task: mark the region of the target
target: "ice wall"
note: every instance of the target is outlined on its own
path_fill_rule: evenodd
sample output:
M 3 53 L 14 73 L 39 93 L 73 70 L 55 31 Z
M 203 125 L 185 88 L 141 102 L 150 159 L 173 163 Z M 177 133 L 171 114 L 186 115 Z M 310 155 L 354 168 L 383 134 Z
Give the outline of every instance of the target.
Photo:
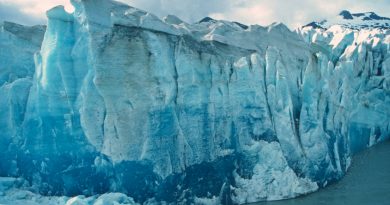
M 36 57 L 35 78 L 14 92 L 24 93 L 24 104 L 17 105 L 25 111 L 8 114 L 13 117 L 23 115 L 17 124 L 1 126 L 6 131 L 19 130 L 17 135 L 1 135 L 2 145 L 13 147 L 14 152 L 6 151 L 8 163 L 2 163 L 1 173 L 24 177 L 36 191 L 48 195 L 90 195 L 114 191 L 126 193 L 137 202 L 153 201 L 182 202 L 212 201 L 226 204 L 251 202 L 289 198 L 314 191 L 343 176 L 348 169 L 352 153 L 389 138 L 389 84 L 389 39 L 387 30 L 362 31 L 340 30 L 291 32 L 282 24 L 274 24 L 267 27 L 255 26 L 246 27 L 236 23 L 207 19 L 197 24 L 188 24 L 173 16 L 161 20 L 151 14 L 120 3 L 108 1 L 74 0 L 75 13 L 68 15 L 60 5 L 47 12 L 49 21 L 40 52 Z M 10 112 L 15 104 L 7 100 L 0 108 Z
M 18 174 L 16 159 L 22 137 L 21 130 L 21 126 L 24 120 L 25 111 L 30 88 L 32 85 L 32 79 L 35 71 L 34 58 L 34 53 L 39 51 L 45 29 L 45 26 L 39 26 L 27 27 L 9 22 L 2 22 L 0 25 L 0 162 L 0 175 L 5 176 L 9 175 L 13 176 Z

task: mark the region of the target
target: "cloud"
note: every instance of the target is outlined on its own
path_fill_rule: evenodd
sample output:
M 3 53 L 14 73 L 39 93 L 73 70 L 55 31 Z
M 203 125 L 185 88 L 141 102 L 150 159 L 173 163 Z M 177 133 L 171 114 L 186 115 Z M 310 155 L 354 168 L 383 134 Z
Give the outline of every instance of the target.
M 7 4 L 0 2 L 0 20 L 5 21 L 9 21 L 27 25 L 36 24 L 42 23 L 43 19 L 35 16 L 32 16 L 21 11 L 21 8 L 15 5 L 9 4 Z
M 40 24 L 46 24 L 46 19 L 45 12 L 50 9 L 58 5 L 64 5 L 66 9 L 70 11 L 73 8 L 68 0 L 0 0 L 0 20 L 12 21 L 17 23 L 29 25 Z
M 190 23 L 197 21 L 207 16 L 215 18 L 241 22 L 247 24 L 253 24 L 268 25 L 274 22 L 282 22 L 293 28 L 306 24 L 314 20 L 321 20 L 335 15 L 342 10 L 349 10 L 352 12 L 359 12 L 372 11 L 376 12 L 380 15 L 390 17 L 390 0 L 358 0 L 266 0 L 199 0 L 195 1 L 191 0 L 118 0 L 150 12 L 162 17 L 168 14 L 173 14 Z M 6 19 L 28 24 L 41 23 L 45 23 L 45 11 L 59 4 L 65 5 L 70 11 L 71 7 L 69 0 L 0 0 L 0 19 Z

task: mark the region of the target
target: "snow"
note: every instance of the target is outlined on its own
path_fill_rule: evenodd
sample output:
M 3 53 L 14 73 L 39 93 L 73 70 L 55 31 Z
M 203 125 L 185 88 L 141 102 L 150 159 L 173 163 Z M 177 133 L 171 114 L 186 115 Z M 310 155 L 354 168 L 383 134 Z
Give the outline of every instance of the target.
M 390 87 L 389 33 L 388 29 L 374 28 L 357 30 L 336 24 L 325 29 L 306 28 L 293 32 L 279 22 L 266 27 L 255 25 L 246 27 L 233 22 L 208 19 L 192 24 L 184 22 L 172 15 L 161 20 L 152 14 L 114 1 L 73 0 L 74 13 L 67 13 L 61 5 L 47 12 L 48 26 L 41 46 L 35 42 L 43 37 L 42 27 L 29 28 L 4 22 L 0 35 L 0 48 L 11 52 L 0 52 L 2 65 L 0 95 L 5 97 L 0 99 L 0 124 L 1 176 L 24 177 L 22 185 L 12 186 L 13 178 L 3 179 L 5 193 L 0 200 L 44 204 L 105 204 L 109 201 L 128 204 L 137 203 L 180 202 L 214 204 L 227 200 L 237 203 L 284 199 L 310 193 L 342 177 L 349 167 L 353 153 L 388 139 L 390 131 L 389 91 Z M 65 195 L 62 197 L 47 197 L 43 195 Z
M 327 19 L 320 22 L 313 22 L 303 27 L 309 28 L 312 27 L 319 27 L 324 29 L 328 29 L 335 25 L 345 28 L 356 30 L 365 29 L 390 29 L 390 18 L 384 17 L 379 16 L 373 12 L 357 13 L 351 13 L 348 11 L 342 11 L 340 14 L 332 18 Z

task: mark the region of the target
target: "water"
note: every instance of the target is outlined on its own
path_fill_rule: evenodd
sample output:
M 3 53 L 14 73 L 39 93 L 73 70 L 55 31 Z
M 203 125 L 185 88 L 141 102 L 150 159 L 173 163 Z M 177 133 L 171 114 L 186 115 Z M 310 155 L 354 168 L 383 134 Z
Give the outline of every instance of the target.
M 347 174 L 342 180 L 319 191 L 299 198 L 281 201 L 256 203 L 251 205 L 390 205 L 390 141 L 375 146 L 354 156 L 352 164 Z

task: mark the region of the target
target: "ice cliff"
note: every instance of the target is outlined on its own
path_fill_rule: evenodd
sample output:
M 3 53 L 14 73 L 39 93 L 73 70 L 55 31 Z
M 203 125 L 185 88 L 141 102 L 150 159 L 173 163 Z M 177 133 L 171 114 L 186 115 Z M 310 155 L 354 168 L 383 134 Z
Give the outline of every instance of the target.
M 251 26 L 208 18 L 194 24 L 189 24 L 174 16 L 167 16 L 162 20 L 151 14 L 114 1 L 102 0 L 73 0 L 74 13 L 68 14 L 61 5 L 47 11 L 48 23 L 40 51 L 35 55 L 35 69 L 31 54 L 38 49 L 43 27 L 27 28 L 5 22 L 0 33 L 0 97 L 0 160 L 0 175 L 23 178 L 33 191 L 46 195 L 91 195 L 112 192 L 125 193 L 139 203 L 152 203 L 164 201 L 168 203 L 242 203 L 289 198 L 314 191 L 342 177 L 349 167 L 353 153 L 390 138 L 390 85 L 389 30 L 385 28 L 370 28 L 355 30 L 336 25 L 327 29 L 308 27 L 292 32 L 282 24 L 273 24 L 267 27 L 255 25 Z
M 17 165 L 15 160 L 20 146 L 22 126 L 24 119 L 25 112 L 30 89 L 33 83 L 33 76 L 35 71 L 34 58 L 34 53 L 38 51 L 42 42 L 43 36 L 46 28 L 42 26 L 27 27 L 9 22 L 0 23 L 0 151 L 0 176 L 17 175 Z

